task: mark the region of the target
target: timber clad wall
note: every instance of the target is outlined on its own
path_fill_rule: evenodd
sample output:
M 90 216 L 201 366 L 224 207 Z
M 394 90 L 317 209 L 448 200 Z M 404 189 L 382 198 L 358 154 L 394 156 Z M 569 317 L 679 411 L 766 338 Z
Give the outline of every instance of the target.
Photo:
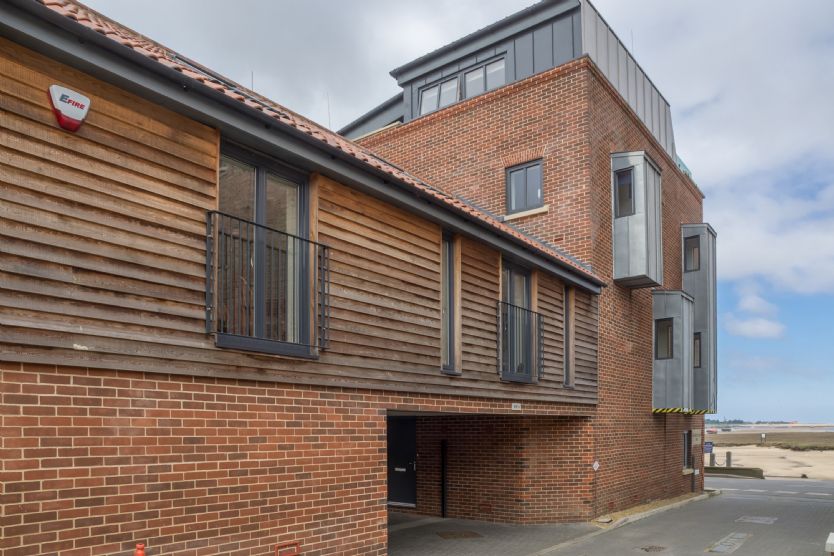
M 463 248 L 463 376 L 450 377 L 440 374 L 440 227 L 321 176 L 311 177 L 311 190 L 316 192 L 312 227 L 321 242 L 331 245 L 331 342 L 318 361 L 306 361 L 216 349 L 205 331 L 205 211 L 215 208 L 219 138 L 218 132 L 0 39 L 0 66 L 3 116 L 0 130 L 3 236 L 0 259 L 4 287 L 0 293 L 0 340 L 6 360 L 127 370 L 255 378 L 301 383 L 594 404 L 596 397 L 596 305 L 591 296 L 578 312 L 584 325 L 584 373 L 575 390 L 561 388 L 561 327 L 556 298 L 551 303 L 554 314 L 544 318 L 548 335 L 546 379 L 539 385 L 504 384 L 498 378 L 496 352 L 499 253 L 467 239 Z M 56 127 L 45 92 L 51 83 L 62 83 L 86 93 L 92 100 L 88 120 L 75 135 Z M 562 283 L 552 278 L 552 289 L 559 291 Z

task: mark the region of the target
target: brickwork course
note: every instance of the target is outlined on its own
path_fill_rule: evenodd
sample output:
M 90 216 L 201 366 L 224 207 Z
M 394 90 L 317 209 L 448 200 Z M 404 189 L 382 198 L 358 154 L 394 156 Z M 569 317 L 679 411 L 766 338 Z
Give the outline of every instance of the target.
M 703 489 L 703 476 L 682 475 L 684 430 L 703 430 L 703 416 L 652 415 L 652 301 L 650 289 L 629 289 L 613 284 L 611 183 L 610 154 L 643 150 L 661 167 L 663 183 L 663 220 L 664 290 L 682 288 L 680 224 L 701 222 L 703 196 L 695 184 L 685 176 L 587 56 L 556 68 L 398 126 L 362 138 L 359 142 L 414 174 L 499 215 L 506 213 L 505 169 L 509 166 L 541 158 L 543 167 L 543 196 L 549 211 L 513 220 L 513 224 L 535 237 L 561 246 L 609 282 L 600 297 L 599 404 L 576 451 L 579 461 L 589 454 L 601 465 L 598 472 L 590 475 L 590 503 L 584 503 L 585 490 L 579 488 L 567 504 L 584 512 L 551 509 L 547 519 L 588 518 L 651 500 Z M 700 470 L 703 456 L 694 449 L 695 467 Z M 562 506 L 564 498 L 553 497 L 552 506 Z

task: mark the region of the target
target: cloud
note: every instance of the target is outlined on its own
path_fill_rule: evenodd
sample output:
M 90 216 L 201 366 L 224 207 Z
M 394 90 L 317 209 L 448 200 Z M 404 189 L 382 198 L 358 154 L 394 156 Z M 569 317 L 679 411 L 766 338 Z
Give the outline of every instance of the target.
M 739 318 L 728 312 L 724 317 L 725 326 L 731 334 L 744 337 L 758 339 L 777 339 L 783 337 L 785 330 L 785 326 L 778 321 L 762 317 Z
M 763 315 L 774 315 L 778 308 L 760 295 L 759 288 L 755 283 L 749 282 L 745 282 L 738 285 L 736 290 L 739 297 L 738 302 L 738 309 L 745 312 Z

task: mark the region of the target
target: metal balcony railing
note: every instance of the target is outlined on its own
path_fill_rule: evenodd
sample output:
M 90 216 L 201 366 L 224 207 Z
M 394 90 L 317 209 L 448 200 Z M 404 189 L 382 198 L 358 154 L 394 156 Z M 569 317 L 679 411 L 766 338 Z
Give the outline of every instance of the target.
M 542 338 L 541 315 L 528 309 L 503 302 L 498 302 L 497 306 L 498 326 L 498 372 L 503 380 L 519 382 L 534 382 L 540 378 L 542 365 Z
M 314 358 L 328 344 L 329 300 L 329 271 L 328 246 L 319 243 L 216 211 L 209 211 L 207 217 L 206 251 L 206 320 L 207 332 L 216 334 L 216 345 L 222 347 Z

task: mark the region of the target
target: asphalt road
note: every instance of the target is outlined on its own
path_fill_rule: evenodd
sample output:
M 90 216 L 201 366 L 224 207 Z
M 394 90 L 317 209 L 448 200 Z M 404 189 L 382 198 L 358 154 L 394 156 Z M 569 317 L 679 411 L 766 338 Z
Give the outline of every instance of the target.
M 834 481 L 786 479 L 782 480 L 771 479 L 765 480 L 721 478 L 707 478 L 707 487 L 722 489 L 722 494 L 703 501 L 694 502 L 590 538 L 549 554 L 556 556 L 598 556 L 652 554 L 667 556 L 703 556 L 707 554 L 731 554 L 738 556 L 823 556 L 825 543 L 829 533 L 834 531 Z

